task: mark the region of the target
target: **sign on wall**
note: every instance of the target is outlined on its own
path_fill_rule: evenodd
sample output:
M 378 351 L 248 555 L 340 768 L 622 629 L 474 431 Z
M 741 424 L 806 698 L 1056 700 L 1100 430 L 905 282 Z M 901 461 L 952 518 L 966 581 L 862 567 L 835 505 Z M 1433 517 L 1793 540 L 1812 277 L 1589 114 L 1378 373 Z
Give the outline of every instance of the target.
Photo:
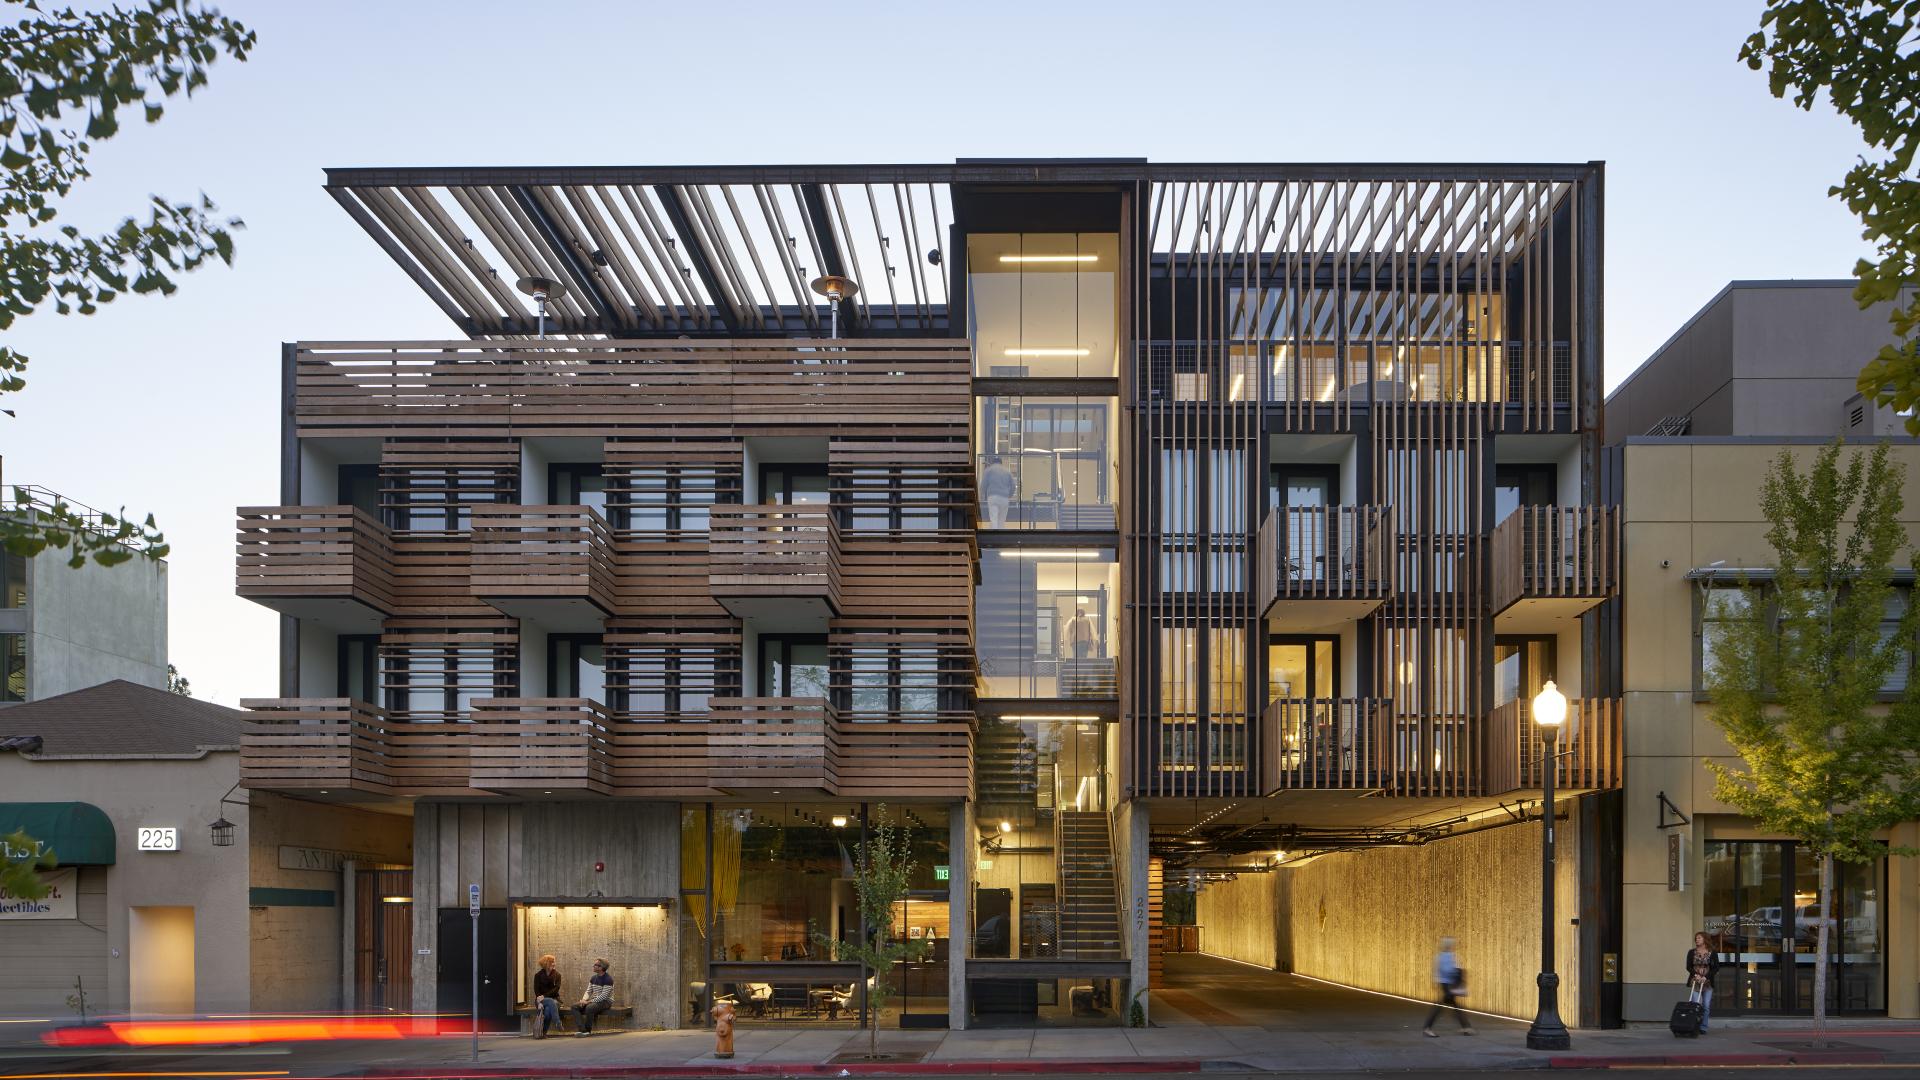
M 77 919 L 78 868 L 66 868 L 41 872 L 39 880 L 49 888 L 47 895 L 37 900 L 26 900 L 0 889 L 0 920 Z
M 281 845 L 278 849 L 278 861 L 280 869 L 339 872 L 347 860 L 369 864 L 380 864 L 390 861 L 382 856 L 367 853 L 287 845 Z
M 176 827 L 152 827 L 142 826 L 137 828 L 137 850 L 144 851 L 173 852 L 178 850 L 179 844 L 178 831 Z
M 1682 835 L 1678 830 L 1667 833 L 1668 850 L 1667 883 L 1667 891 L 1685 891 L 1685 848 Z

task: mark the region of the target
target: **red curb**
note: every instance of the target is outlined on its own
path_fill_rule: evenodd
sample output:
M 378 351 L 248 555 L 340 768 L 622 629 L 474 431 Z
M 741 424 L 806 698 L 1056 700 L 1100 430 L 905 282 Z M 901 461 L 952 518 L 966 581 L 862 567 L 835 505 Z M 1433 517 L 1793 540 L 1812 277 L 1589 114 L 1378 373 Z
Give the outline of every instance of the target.
M 1197 1060 L 1165 1059 L 1095 1061 L 1028 1059 L 1016 1061 L 965 1061 L 876 1063 L 728 1063 L 720 1060 L 709 1064 L 559 1067 L 542 1069 L 470 1068 L 451 1066 L 435 1071 L 420 1069 L 381 1069 L 339 1074 L 379 1080 L 435 1080 L 455 1076 L 477 1080 L 518 1080 L 522 1078 L 567 1078 L 573 1080 L 620 1077 L 689 1077 L 746 1075 L 813 1076 L 870 1075 L 1019 1075 L 1045 1073 L 1121 1073 L 1130 1074 L 1200 1072 L 1204 1064 Z
M 1685 1067 L 1874 1064 L 1884 1063 L 1886 1056 L 1882 1051 L 1827 1051 L 1730 1053 L 1690 1055 L 1559 1055 L 1548 1059 L 1548 1067 L 1559 1069 L 1600 1069 L 1646 1067 Z

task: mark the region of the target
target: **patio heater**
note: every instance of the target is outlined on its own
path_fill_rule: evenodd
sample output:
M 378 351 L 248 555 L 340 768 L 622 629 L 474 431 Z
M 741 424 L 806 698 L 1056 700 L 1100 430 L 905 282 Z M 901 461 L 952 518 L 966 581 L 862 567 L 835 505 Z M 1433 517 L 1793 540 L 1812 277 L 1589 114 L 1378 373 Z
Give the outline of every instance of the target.
M 566 290 L 564 284 L 558 280 L 536 276 L 519 278 L 515 285 L 517 289 L 535 300 L 537 309 L 537 333 L 539 338 L 544 338 L 549 301 L 564 295 Z
M 840 275 L 828 274 L 814 279 L 809 283 L 812 291 L 829 299 L 831 315 L 831 339 L 838 339 L 838 306 L 841 301 L 850 299 L 858 293 L 858 285 L 851 279 Z

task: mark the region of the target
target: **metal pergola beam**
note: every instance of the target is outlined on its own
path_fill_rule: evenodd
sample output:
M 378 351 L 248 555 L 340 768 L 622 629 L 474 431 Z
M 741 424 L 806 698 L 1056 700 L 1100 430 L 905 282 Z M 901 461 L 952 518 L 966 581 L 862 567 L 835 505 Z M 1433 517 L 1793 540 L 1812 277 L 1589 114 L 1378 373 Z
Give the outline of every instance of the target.
M 515 202 L 540 231 L 542 240 L 561 262 L 575 290 L 586 298 L 606 324 L 610 333 L 628 322 L 620 314 L 620 302 L 606 294 L 597 275 L 581 261 L 541 202 L 525 186 L 513 186 L 509 189 Z
M 746 321 L 744 315 L 735 308 L 728 298 L 729 292 L 724 286 L 696 229 L 672 184 L 655 184 L 654 191 L 676 234 L 681 240 L 679 250 L 701 280 L 720 320 L 728 331 L 739 330 Z

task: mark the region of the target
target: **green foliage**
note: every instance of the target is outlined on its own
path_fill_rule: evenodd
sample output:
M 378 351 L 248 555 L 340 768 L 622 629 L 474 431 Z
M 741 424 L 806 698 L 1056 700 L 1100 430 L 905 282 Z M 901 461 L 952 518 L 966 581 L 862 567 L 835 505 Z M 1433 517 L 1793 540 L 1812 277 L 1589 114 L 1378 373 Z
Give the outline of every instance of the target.
M 150 513 L 142 524 L 136 524 L 122 513 L 115 515 L 72 504 L 61 497 L 26 488 L 14 488 L 12 504 L 0 518 L 0 543 L 9 552 L 30 558 L 50 548 L 69 551 L 68 566 L 78 569 L 90 559 L 103 566 L 112 566 L 139 557 L 162 560 L 171 550 Z
M 1839 443 L 1823 448 L 1805 473 L 1784 450 L 1764 478 L 1761 503 L 1775 570 L 1771 588 L 1742 587 L 1743 603 L 1726 605 L 1704 683 L 1712 698 L 1711 716 L 1741 760 L 1739 767 L 1708 763 L 1716 778 L 1715 797 L 1777 833 L 1795 838 L 1822 860 L 1822 912 L 1830 912 L 1831 861 L 1867 862 L 1896 851 L 1874 834 L 1920 815 L 1920 706 L 1910 687 L 1895 703 L 1882 703 L 1881 688 L 1898 665 L 1907 664 L 1920 626 L 1920 603 L 1908 603 L 1897 634 L 1883 639 L 1880 624 L 1895 593 L 1891 575 L 1908 542 L 1900 521 L 1904 469 L 1890 461 L 1886 444 L 1846 456 Z M 1816 972 L 1816 1024 L 1824 1023 L 1824 962 Z M 1821 920 L 1819 955 L 1825 957 L 1828 919 Z
M 167 688 L 170 693 L 188 697 L 192 697 L 189 680 L 179 674 L 178 669 L 170 662 L 167 667 Z
M 868 991 L 869 1013 L 869 1054 L 876 1054 L 879 1013 L 891 998 L 893 973 L 896 963 L 921 959 L 926 949 L 926 942 L 893 938 L 895 906 L 907 898 L 915 865 L 911 856 L 911 835 L 908 829 L 888 819 L 883 803 L 875 808 L 864 839 L 857 847 L 853 871 L 853 882 L 862 923 L 867 930 L 866 941 L 842 942 L 816 932 L 815 939 L 822 947 L 833 950 L 839 959 L 859 962 L 873 973 Z
M 1769 0 L 1758 30 L 1744 42 L 1739 56 L 1754 70 L 1766 69 L 1772 93 L 1810 111 L 1823 93 L 1837 111 L 1857 126 L 1868 149 L 1829 193 L 1841 197 L 1863 225 L 1863 238 L 1873 244 L 1876 258 L 1857 261 L 1855 298 L 1863 308 L 1879 303 L 1895 305 L 1890 317 L 1897 340 L 1865 364 L 1859 376 L 1859 390 L 1883 404 L 1906 410 L 1920 403 L 1920 295 L 1901 293 L 1920 281 L 1920 179 L 1914 175 L 1915 150 L 1920 150 L 1920 51 L 1914 47 L 1920 30 L 1920 0 Z M 1920 411 L 1907 419 L 1908 432 L 1920 435 Z
M 54 869 L 57 865 L 53 852 L 48 851 L 35 858 L 0 858 L 0 888 L 13 897 L 28 900 L 37 900 L 45 896 L 48 890 L 38 877 L 38 871 Z M 23 832 L 17 831 L 0 839 L 12 851 L 34 851 L 37 842 Z

